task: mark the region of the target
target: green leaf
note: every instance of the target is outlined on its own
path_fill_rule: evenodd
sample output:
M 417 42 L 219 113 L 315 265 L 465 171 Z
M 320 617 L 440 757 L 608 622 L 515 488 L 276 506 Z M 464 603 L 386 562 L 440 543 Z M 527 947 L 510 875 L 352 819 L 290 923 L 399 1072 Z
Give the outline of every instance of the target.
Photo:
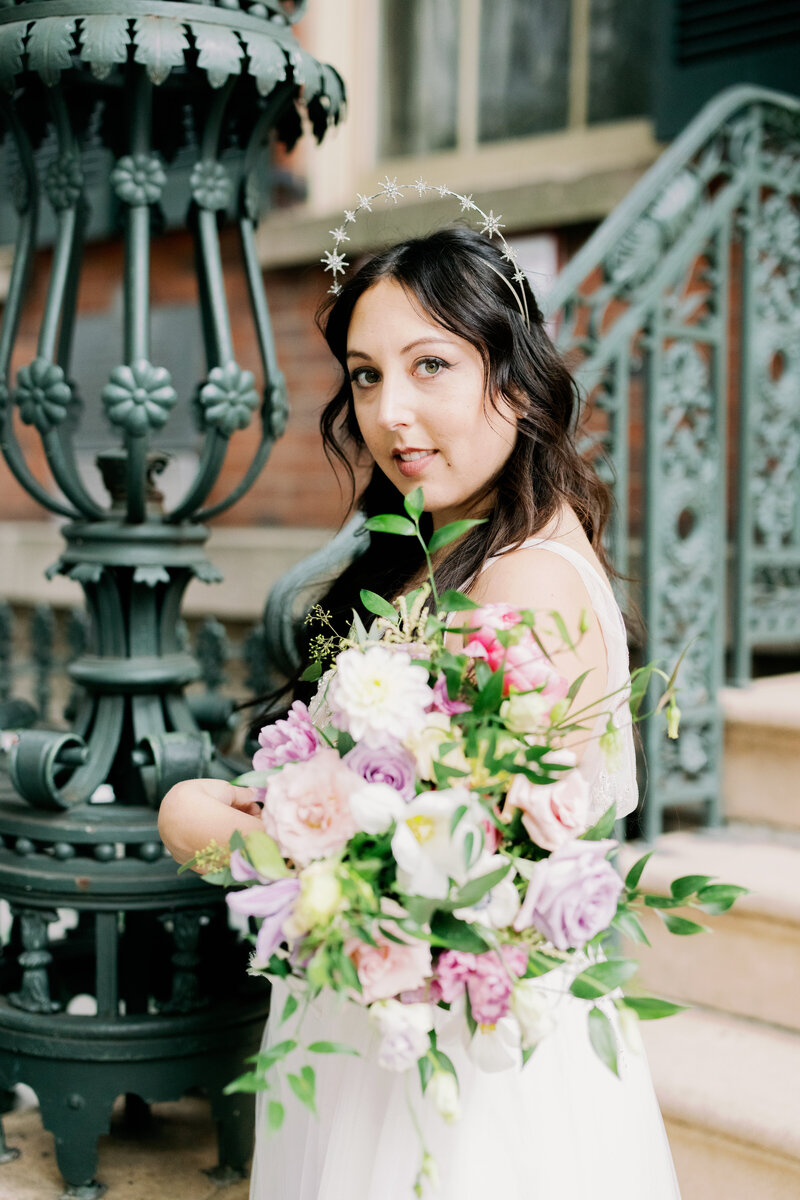
M 499 707 L 503 696 L 504 672 L 502 666 L 491 674 L 484 685 L 480 688 L 472 709 L 477 716 L 495 712 Z
M 457 807 L 451 819 L 450 828 L 450 836 L 452 837 L 459 824 L 467 812 L 467 806 L 463 804 Z
M 418 487 L 404 497 L 403 506 L 409 517 L 416 522 L 422 514 L 424 507 L 424 495 L 422 487 Z
M 642 704 L 647 693 L 654 672 L 657 668 L 653 662 L 631 673 L 631 684 L 629 698 L 629 707 L 633 717 L 637 719 Z
M 290 1086 L 296 1097 L 316 1116 L 315 1095 L 315 1079 L 313 1069 L 309 1067 L 303 1067 L 300 1074 L 288 1073 L 287 1078 Z
M 238 850 L 244 852 L 246 855 L 246 847 L 243 834 L 239 830 L 235 830 L 232 834 L 229 840 L 229 847 L 231 851 Z
M 270 1100 L 267 1107 L 267 1117 L 268 1129 L 272 1132 L 276 1132 L 280 1130 L 283 1123 L 285 1112 L 283 1104 L 275 1100 Z
M 391 603 L 379 595 L 367 589 L 361 589 L 360 594 L 361 602 L 368 611 L 378 616 L 386 618 L 396 624 L 399 620 L 399 613 Z
M 504 878 L 508 874 L 510 863 L 487 874 L 470 881 L 457 892 L 454 898 L 455 906 L 459 908 L 468 908 L 475 904 Z
M 309 1052 L 320 1054 L 343 1054 L 355 1056 L 360 1056 L 359 1051 L 353 1047 L 344 1043 L 331 1041 L 317 1041 L 310 1044 L 307 1048 Z
M 564 965 L 564 960 L 548 954 L 544 952 L 534 949 L 529 952 L 528 965 L 526 975 L 536 977 L 549 973 L 552 970 Z
M 458 1077 L 456 1069 L 451 1059 L 445 1053 L 438 1049 L 434 1049 L 430 1052 L 435 1060 L 437 1068 L 453 1076 L 458 1082 Z
M 635 889 L 640 881 L 645 866 L 654 851 L 649 851 L 635 862 L 628 872 L 625 878 L 625 886 L 631 889 Z
M 678 878 L 672 881 L 670 888 L 672 896 L 678 899 L 684 900 L 710 883 L 712 877 L 701 875 L 686 875 Z
M 710 932 L 708 927 L 676 915 L 670 912 L 666 912 L 658 909 L 658 914 L 663 921 L 670 933 L 680 936 L 688 936 L 704 932 Z
M 485 519 L 467 519 L 449 523 L 434 532 L 428 544 L 428 549 L 431 554 L 451 543 L 479 524 L 485 523 Z
M 644 895 L 644 903 L 647 907 L 657 909 L 671 909 L 684 906 L 686 901 L 672 897 L 666 897 L 650 894 Z
M 463 994 L 465 1002 L 465 1017 L 470 1037 L 473 1037 L 477 1031 L 478 1025 L 473 1013 L 468 989 L 465 989 Z
M 433 914 L 431 921 L 431 931 L 438 944 L 453 949 L 471 953 L 482 953 L 490 948 L 488 944 L 477 928 L 457 919 L 453 914 L 438 911 Z
M 582 999 L 595 999 L 621 986 L 636 973 L 639 964 L 629 959 L 610 959 L 591 965 L 575 977 L 570 988 L 572 994 Z
M 583 840 L 602 840 L 609 837 L 613 832 L 616 819 L 616 814 L 615 805 L 612 803 L 595 825 L 593 826 L 582 835 Z
M 617 912 L 611 923 L 613 927 L 617 929 L 632 941 L 650 946 L 650 942 L 638 918 L 633 912 L 624 909 Z
M 338 731 L 336 739 L 336 747 L 340 757 L 344 757 L 355 745 L 355 741 L 350 733 L 344 731 Z
M 524 1067 L 530 1059 L 534 1052 L 537 1047 L 535 1046 L 524 1048 L 522 1051 L 522 1066 Z
M 464 863 L 468 869 L 471 864 L 475 840 L 475 834 L 470 830 L 466 835 L 464 840 L 463 851 Z
M 422 1093 L 424 1094 L 432 1076 L 434 1067 L 433 1061 L 430 1055 L 427 1054 L 417 1060 L 419 1074 Z
M 611 1023 L 606 1015 L 595 1005 L 590 1011 L 588 1017 L 588 1028 L 591 1044 L 603 1063 L 618 1077 L 618 1072 L 616 1048 L 616 1040 Z
M 282 1024 L 289 1020 L 298 1007 L 298 1000 L 294 995 L 289 994 L 284 1005 L 279 1024 Z
M 560 614 L 555 610 L 551 610 L 549 614 L 555 622 L 560 637 L 565 646 L 574 652 L 575 646 L 573 641 L 570 636 L 565 623 Z
M 279 768 L 271 768 L 255 771 L 248 771 L 230 781 L 234 786 L 265 788 L 268 784 L 269 780 L 272 775 L 276 774 Z
M 414 523 L 407 518 L 394 514 L 384 514 L 372 517 L 367 520 L 364 527 L 371 532 L 394 534 L 404 536 L 415 536 L 416 531 Z
M 448 588 L 439 598 L 439 609 L 444 612 L 465 611 L 477 609 L 481 606 L 462 592 Z
M 322 676 L 323 670 L 322 663 L 317 660 L 308 666 L 302 673 L 300 677 L 301 681 L 306 682 L 315 682 Z
M 257 1093 L 265 1090 L 267 1086 L 261 1076 L 251 1072 L 238 1077 L 225 1086 L 223 1090 L 223 1094 L 228 1095 L 239 1093 Z
M 258 1071 L 265 1072 L 276 1063 L 284 1059 L 297 1048 L 298 1042 L 293 1039 L 287 1039 L 267 1049 L 252 1056 L 247 1060 L 254 1063 Z
M 711 884 L 698 891 L 697 897 L 703 911 L 713 915 L 728 911 L 739 897 L 748 893 L 749 889 L 740 886 L 728 884 Z
M 576 696 L 587 676 L 591 673 L 591 668 L 577 677 L 570 686 L 567 693 L 566 699 L 571 702 Z
M 644 1020 L 664 1018 L 687 1010 L 687 1006 L 675 1003 L 656 997 L 635 997 L 623 996 L 623 1003 L 637 1013 L 640 1019 Z
M 246 854 L 254 867 L 265 879 L 274 880 L 289 877 L 292 872 L 287 868 L 276 842 L 264 831 L 256 831 L 244 837 Z
M 355 966 L 350 958 L 342 952 L 337 964 L 340 976 L 344 985 L 351 988 L 359 993 L 362 991 L 362 986 Z

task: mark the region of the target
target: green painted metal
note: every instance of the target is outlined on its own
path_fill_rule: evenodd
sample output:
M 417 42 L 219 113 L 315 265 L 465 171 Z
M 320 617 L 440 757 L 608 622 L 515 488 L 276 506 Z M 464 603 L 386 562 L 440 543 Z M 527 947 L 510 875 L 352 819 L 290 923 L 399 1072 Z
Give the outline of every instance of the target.
M 688 645 L 682 673 L 682 733 L 672 744 L 654 721 L 644 728 L 647 774 L 645 833 L 651 839 L 661 830 L 663 809 L 674 804 L 700 804 L 709 823 L 718 822 L 722 726 L 717 694 L 725 676 L 725 648 L 731 619 L 736 681 L 747 682 L 753 645 L 796 645 L 800 640 L 800 361 L 797 317 L 800 281 L 800 104 L 794 97 L 745 86 L 722 93 L 697 116 L 562 272 L 548 300 L 549 315 L 594 407 L 586 447 L 613 464 L 617 509 L 611 545 L 619 569 L 626 572 L 628 536 L 635 513 L 630 513 L 631 398 L 644 394 L 643 595 L 647 631 L 646 658 L 673 664 Z M 730 404 L 738 425 L 737 531 L 732 546 L 733 570 L 729 580 L 726 463 Z M 736 387 L 730 388 L 731 333 L 742 350 Z
M 0 780 L 0 896 L 12 906 L 13 928 L 0 962 L 0 1090 L 23 1080 L 35 1088 L 70 1196 L 96 1196 L 96 1139 L 108 1126 L 111 1104 L 120 1092 L 148 1101 L 180 1096 L 191 1085 L 207 1088 L 219 1126 L 220 1180 L 241 1173 L 251 1145 L 252 1105 L 221 1091 L 258 1044 L 266 1009 L 263 989 L 248 990 L 243 946 L 226 926 L 225 907 L 195 876 L 177 876 L 156 835 L 156 808 L 163 793 L 178 779 L 231 773 L 211 738 L 228 730 L 232 704 L 218 691 L 227 665 L 224 630 L 207 622 L 195 654 L 185 645 L 180 618 L 182 596 L 192 577 L 211 583 L 220 576 L 205 557 L 206 518 L 236 502 L 260 471 L 286 422 L 286 397 L 253 241 L 262 205 L 260 163 L 272 131 L 291 143 L 301 132 L 297 106 L 303 104 L 318 138 L 339 118 L 344 96 L 339 75 L 301 50 L 290 29 L 305 5 L 287 8 L 275 0 L 186 3 L 133 0 L 22 0 L 0 6 L 0 120 L 19 166 L 11 184 L 19 219 L 9 291 L 0 329 L 0 401 L 3 453 L 21 485 L 50 511 L 67 518 L 64 551 L 52 569 L 82 584 L 90 622 L 72 621 L 70 728 L 18 727 L 9 755 L 10 780 Z M 99 396 L 79 397 L 80 364 L 71 355 L 88 207 L 85 148 L 98 134 L 115 157 L 109 180 L 124 232 L 122 356 Z M 171 169 L 177 151 L 188 149 L 196 158 L 185 192 L 186 223 L 194 238 L 207 371 L 192 396 L 176 394 L 167 363 L 151 361 L 149 259 L 163 191 L 183 178 Z M 166 463 L 158 435 L 179 405 L 191 405 L 204 438 L 197 474 L 174 509 L 166 511 L 154 480 Z M 261 379 L 236 362 L 219 234 L 227 222 L 237 226 L 261 360 Z M 43 204 L 52 210 L 56 229 L 51 270 L 34 357 L 10 375 Z M 120 445 L 97 459 L 109 502 L 95 500 L 76 466 L 80 408 L 101 403 Z M 230 438 L 257 417 L 260 435 L 252 463 L 229 493 L 203 510 L 221 471 Z M 52 614 L 45 607 L 34 616 L 33 689 L 40 712 L 47 713 L 55 651 Z M 10 694 L 11 618 L 0 612 L 1 723 L 30 726 L 30 709 Z M 15 428 L 17 419 L 39 431 L 53 485 L 42 486 L 26 463 Z M 94 997 L 96 1016 L 71 1011 L 79 995 Z M 74 928 L 62 929 L 56 919 L 65 909 L 77 915 Z M 201 679 L 206 692 L 186 696 L 185 685 Z

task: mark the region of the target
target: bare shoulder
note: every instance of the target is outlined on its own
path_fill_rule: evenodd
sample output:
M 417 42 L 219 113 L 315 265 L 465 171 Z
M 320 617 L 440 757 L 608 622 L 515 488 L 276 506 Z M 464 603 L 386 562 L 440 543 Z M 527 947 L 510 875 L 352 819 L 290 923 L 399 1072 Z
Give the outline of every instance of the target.
M 472 598 L 480 603 L 504 602 L 519 607 L 556 609 L 566 618 L 568 614 L 578 614 L 589 605 L 588 593 L 576 567 L 566 559 L 553 551 L 534 546 L 509 551 L 487 566 L 476 580 L 471 590 Z

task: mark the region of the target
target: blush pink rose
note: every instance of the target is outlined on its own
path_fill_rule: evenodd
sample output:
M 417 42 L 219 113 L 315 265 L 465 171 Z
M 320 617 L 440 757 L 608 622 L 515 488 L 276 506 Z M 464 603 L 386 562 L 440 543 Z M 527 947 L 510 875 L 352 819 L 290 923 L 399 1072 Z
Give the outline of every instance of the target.
M 363 786 L 363 778 L 346 766 L 333 749 L 323 748 L 307 761 L 286 764 L 270 781 L 266 789 L 262 817 L 267 832 L 276 842 L 283 855 L 302 867 L 316 859 L 324 858 L 341 850 L 357 829 L 351 810 L 349 798 L 356 789 Z
M 525 628 L 518 641 L 507 647 L 503 646 L 497 635 L 499 631 L 509 632 L 521 623 L 521 613 L 507 604 L 490 604 L 469 613 L 469 621 L 473 628 L 467 637 L 464 653 L 474 658 L 483 658 L 493 671 L 504 665 L 504 695 L 508 695 L 512 689 L 519 692 L 538 690 L 554 702 L 565 697 L 569 688 L 569 681 L 557 672 L 534 638 L 531 630 Z
M 345 942 L 344 950 L 355 966 L 362 988 L 359 1000 L 367 1005 L 379 1000 L 391 999 L 405 992 L 415 992 L 423 986 L 432 969 L 430 945 L 417 939 L 401 945 L 376 932 L 374 939 L 377 944 L 373 946 L 357 938 L 352 938 Z
M 532 840 L 543 849 L 552 851 L 586 831 L 589 824 L 590 796 L 588 784 L 578 769 L 571 769 L 553 784 L 535 784 L 519 774 L 515 776 L 507 795 L 507 805 L 519 808 L 523 813 L 522 823 Z

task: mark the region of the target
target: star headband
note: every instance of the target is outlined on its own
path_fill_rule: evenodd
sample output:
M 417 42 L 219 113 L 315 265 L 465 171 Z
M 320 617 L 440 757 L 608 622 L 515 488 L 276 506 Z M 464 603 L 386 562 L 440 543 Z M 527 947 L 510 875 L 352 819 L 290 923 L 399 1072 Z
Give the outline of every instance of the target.
M 329 231 L 334 240 L 334 249 L 326 251 L 321 260 L 325 271 L 331 271 L 332 282 L 328 292 L 336 296 L 342 291 L 338 276 L 343 275 L 350 264 L 346 259 L 343 244 L 350 240 L 347 230 L 347 225 L 355 223 L 359 212 L 372 212 L 372 202 L 382 199 L 388 204 L 392 202 L 397 204 L 406 192 L 416 191 L 420 198 L 427 193 L 436 193 L 440 198 L 451 197 L 459 201 L 461 214 L 472 214 L 480 227 L 479 231 L 490 239 L 496 235 L 503 248 L 501 256 L 515 268 L 511 281 L 501 270 L 487 263 L 511 291 L 526 325 L 530 326 L 528 306 L 524 285 L 526 276 L 518 264 L 516 251 L 506 240 L 501 232 L 504 227 L 500 215 L 495 216 L 491 209 L 487 214 L 473 200 L 471 195 L 462 195 L 443 185 L 430 185 L 420 177 L 412 184 L 398 184 L 396 177 L 390 180 L 387 174 L 372 195 L 357 194 L 357 204 L 353 209 L 345 210 L 343 224 Z

